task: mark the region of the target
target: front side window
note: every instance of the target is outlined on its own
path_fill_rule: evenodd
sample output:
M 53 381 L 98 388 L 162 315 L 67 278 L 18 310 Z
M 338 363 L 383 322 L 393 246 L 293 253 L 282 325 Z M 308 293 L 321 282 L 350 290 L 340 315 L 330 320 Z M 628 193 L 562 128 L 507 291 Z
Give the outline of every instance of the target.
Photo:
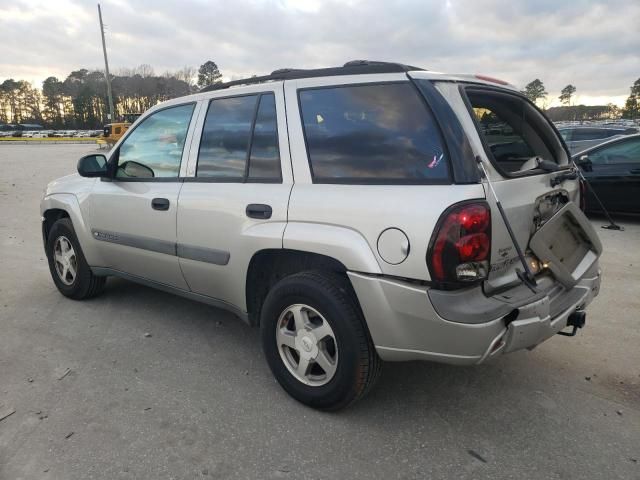
M 417 90 L 408 82 L 383 84 L 355 85 L 303 90 L 298 92 L 310 164 L 314 181 L 320 183 L 444 183 L 449 181 L 448 161 L 439 130 L 434 119 Z
M 591 162 L 598 165 L 617 164 L 636 164 L 640 166 L 640 139 L 634 139 L 616 143 L 612 145 L 603 147 L 588 154 Z
M 196 176 L 214 178 L 220 181 L 272 181 L 279 180 L 281 176 L 276 117 L 275 96 L 271 93 L 232 97 L 211 100 L 205 120 L 198 157 Z
M 124 179 L 131 178 L 178 178 L 181 160 L 186 136 L 195 104 L 188 104 L 164 109 L 149 116 L 126 138 L 119 148 L 116 178 Z
M 563 152 L 561 144 L 550 124 L 537 110 L 524 99 L 519 96 L 490 90 L 471 89 L 466 91 L 472 109 L 477 128 L 489 149 L 494 165 L 507 174 L 516 173 L 531 169 L 529 160 L 535 157 L 559 163 L 561 155 L 566 162 L 566 156 Z

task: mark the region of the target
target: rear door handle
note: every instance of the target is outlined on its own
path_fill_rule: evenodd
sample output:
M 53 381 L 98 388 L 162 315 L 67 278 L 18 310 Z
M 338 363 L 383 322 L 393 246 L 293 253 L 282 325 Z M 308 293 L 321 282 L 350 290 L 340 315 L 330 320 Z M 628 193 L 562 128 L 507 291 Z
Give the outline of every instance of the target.
M 153 209 L 156 210 L 164 211 L 169 210 L 170 203 L 168 199 L 164 198 L 154 198 L 151 203 Z
M 262 219 L 267 219 L 271 218 L 272 214 L 272 210 L 271 206 L 264 204 L 249 204 L 246 208 L 246 215 L 251 218 Z
M 636 169 L 632 169 L 631 168 L 630 173 L 634 175 L 639 175 L 640 173 L 640 168 Z

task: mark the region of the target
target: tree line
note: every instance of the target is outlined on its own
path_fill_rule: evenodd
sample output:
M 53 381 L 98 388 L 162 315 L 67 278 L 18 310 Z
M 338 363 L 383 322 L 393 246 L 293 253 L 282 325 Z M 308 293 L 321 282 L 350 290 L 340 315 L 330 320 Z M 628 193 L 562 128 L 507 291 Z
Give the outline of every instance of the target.
M 108 106 L 105 72 L 97 70 L 80 69 L 72 72 L 63 81 L 53 76 L 45 79 L 41 89 L 34 88 L 28 81 L 8 79 L 0 84 L 0 124 L 39 124 L 52 129 L 100 129 L 107 122 Z M 193 67 L 185 67 L 177 71 L 156 75 L 151 65 L 141 65 L 135 68 L 123 69 L 110 76 L 114 105 L 114 121 L 122 120 L 126 114 L 142 112 L 162 101 L 196 92 L 203 87 L 221 81 L 222 74 L 214 61 L 207 61 L 197 69 Z
M 534 103 L 539 102 L 551 120 L 555 121 L 570 120 L 575 120 L 616 119 L 620 118 L 629 119 L 636 119 L 640 118 L 640 77 L 630 88 L 630 94 L 625 103 L 624 107 L 620 108 L 613 104 L 596 106 L 572 105 L 571 100 L 575 96 L 577 89 L 574 85 L 570 84 L 563 88 L 558 98 L 563 106 L 547 108 L 547 104 L 548 94 L 543 83 L 540 79 L 536 79 L 528 83 L 521 92 Z
M 100 128 L 107 122 L 108 104 L 104 71 L 82 69 L 71 72 L 64 80 L 49 76 L 43 83 L 42 89 L 35 88 L 28 81 L 9 79 L 0 84 L 0 124 L 35 123 L 54 129 Z M 126 114 L 140 113 L 162 101 L 196 92 L 200 88 L 220 82 L 222 75 L 216 63 L 209 60 L 196 69 L 188 66 L 176 71 L 156 75 L 151 65 L 141 65 L 135 68 L 119 70 L 116 75 L 111 75 L 115 121 L 122 120 Z M 548 108 L 548 94 L 542 81 L 536 78 L 525 86 L 522 93 L 535 103 L 539 103 L 553 121 L 626 118 L 633 119 L 640 118 L 640 78 L 630 88 L 630 94 L 622 110 L 613 104 L 598 106 L 572 105 L 577 89 L 572 83 L 563 88 L 559 97 L 562 106 Z

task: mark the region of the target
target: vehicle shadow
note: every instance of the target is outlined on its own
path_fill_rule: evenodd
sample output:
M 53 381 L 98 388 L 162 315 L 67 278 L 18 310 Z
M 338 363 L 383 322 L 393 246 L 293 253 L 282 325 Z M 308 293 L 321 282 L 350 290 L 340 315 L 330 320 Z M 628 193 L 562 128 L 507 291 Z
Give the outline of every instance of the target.
M 506 357 L 496 359 L 485 365 L 463 367 L 427 362 L 385 362 L 379 382 L 366 398 L 345 411 L 347 416 L 355 418 L 383 409 L 388 416 L 392 412 L 404 417 L 409 412 L 425 414 L 430 411 L 438 411 L 439 415 L 459 414 L 458 409 L 472 398 L 472 404 L 464 407 L 480 414 L 485 407 L 507 406 L 504 399 L 521 391 L 548 389 L 551 381 L 536 363 L 536 353 L 515 352 Z M 253 382 L 242 387 L 247 389 L 246 395 L 256 395 L 255 389 L 268 389 L 279 397 L 280 402 L 287 399 L 293 403 L 273 380 L 262 354 L 258 329 L 250 327 L 229 312 L 121 279 L 110 278 L 104 295 L 95 301 L 118 303 L 117 308 L 144 310 L 153 323 L 146 322 L 144 328 L 153 328 L 160 335 L 168 335 L 186 342 L 193 342 L 196 337 L 203 350 L 228 351 L 237 357 L 246 359 L 246 363 L 237 365 L 234 374 L 240 376 L 246 368 L 250 368 Z M 205 362 L 212 376 L 231 374 L 221 370 L 212 358 L 198 360 Z M 193 355 L 185 358 L 176 358 L 177 362 L 193 360 Z M 137 316 L 126 321 L 143 321 Z

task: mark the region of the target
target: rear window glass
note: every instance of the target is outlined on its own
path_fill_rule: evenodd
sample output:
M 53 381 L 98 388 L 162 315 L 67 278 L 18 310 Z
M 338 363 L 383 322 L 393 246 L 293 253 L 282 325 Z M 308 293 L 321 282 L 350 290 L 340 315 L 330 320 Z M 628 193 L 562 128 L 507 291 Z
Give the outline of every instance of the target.
M 533 169 L 537 165 L 531 161 L 535 157 L 559 163 L 558 158 L 562 147 L 554 131 L 547 120 L 531 105 L 526 101 L 518 96 L 489 90 L 468 90 L 467 95 L 471 104 L 479 132 L 488 146 L 495 165 L 503 172 L 510 173 L 518 173 Z
M 281 175 L 278 141 L 275 99 L 274 94 L 263 94 L 260 98 L 259 105 L 255 122 L 250 154 L 249 167 L 249 178 L 255 180 L 280 179 Z
M 253 118 L 258 95 L 234 97 L 211 100 L 203 129 L 197 164 L 197 177 L 212 177 L 232 179 L 240 179 L 244 177 L 245 168 Z
M 198 156 L 196 176 L 216 179 L 220 181 L 246 181 L 271 183 L 281 181 L 280 157 L 279 153 L 275 97 L 271 92 L 262 94 L 223 98 L 211 100 L 205 120 Z
M 299 96 L 310 164 L 315 183 L 443 183 L 449 180 L 448 163 L 439 130 L 432 115 L 415 89 L 409 82 L 387 84 L 357 85 L 301 90 Z

